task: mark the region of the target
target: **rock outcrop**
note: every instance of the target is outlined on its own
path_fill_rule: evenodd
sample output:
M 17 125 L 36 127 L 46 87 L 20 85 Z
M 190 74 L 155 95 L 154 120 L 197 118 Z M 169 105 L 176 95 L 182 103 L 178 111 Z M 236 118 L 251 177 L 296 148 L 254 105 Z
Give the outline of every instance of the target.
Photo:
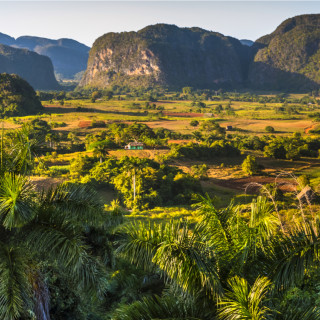
M 185 86 L 191 86 L 199 88 L 234 87 L 241 86 L 244 81 L 248 67 L 249 47 L 242 45 L 239 40 L 214 32 L 207 31 L 199 28 L 180 28 L 173 25 L 159 24 L 157 25 L 149 26 L 137 32 L 109 33 L 97 39 L 90 51 L 87 69 L 80 83 L 80 87 L 90 87 L 105 88 L 114 85 L 142 86 L 146 87 L 158 85 L 174 88 Z

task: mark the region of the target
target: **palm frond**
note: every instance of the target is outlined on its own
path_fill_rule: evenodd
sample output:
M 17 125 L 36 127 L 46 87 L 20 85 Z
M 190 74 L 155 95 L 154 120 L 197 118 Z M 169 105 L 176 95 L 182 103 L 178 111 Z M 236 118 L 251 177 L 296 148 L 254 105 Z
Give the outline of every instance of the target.
M 179 222 L 171 221 L 166 224 L 152 224 L 135 223 L 125 226 L 124 230 L 127 234 L 127 238 L 122 245 L 118 248 L 117 252 L 128 258 L 130 262 L 149 271 L 153 271 L 155 267 L 159 268 L 164 276 L 172 281 L 174 281 L 185 290 L 191 293 L 195 293 L 202 289 L 210 295 L 214 295 L 221 291 L 220 279 L 217 271 L 214 257 L 211 251 L 207 248 L 206 243 L 201 241 L 201 237 L 184 222 Z
M 10 229 L 20 227 L 31 221 L 34 216 L 35 212 L 35 207 L 33 195 L 34 193 L 34 189 L 33 185 L 31 185 L 26 177 L 9 173 L 5 173 L 0 182 L 0 218 L 2 223 L 5 228 Z
M 219 319 L 230 320 L 243 320 L 247 319 L 254 320 L 262 320 L 267 318 L 268 313 L 270 310 L 262 304 L 263 300 L 264 300 L 271 282 L 265 277 L 258 278 L 250 289 L 249 285 L 245 279 L 236 276 L 228 281 L 231 290 L 226 292 L 225 296 L 220 303 L 220 307 L 218 312 L 219 316 Z
M 138 320 L 145 319 L 143 320 L 166 319 L 173 319 L 196 320 L 205 319 L 205 318 L 201 309 L 199 309 L 195 303 L 191 304 L 180 301 L 176 297 L 170 296 L 163 297 L 155 296 L 150 297 L 144 297 L 141 301 L 137 301 L 129 305 L 123 305 L 117 309 L 112 317 L 113 320 Z
M 155 267 L 152 262 L 155 254 L 161 243 L 164 239 L 164 225 L 152 225 L 150 222 L 147 224 L 140 222 L 134 222 L 136 223 L 127 224 L 122 227 L 117 231 L 124 233 L 125 237 L 123 241 L 121 241 L 120 246 L 117 248 L 116 253 L 127 258 L 130 262 L 143 269 L 149 271 L 153 271 Z
M 9 320 L 20 319 L 21 315 L 29 308 L 32 306 L 32 290 L 29 278 L 30 265 L 25 251 L 19 248 L 12 247 L 1 243 L 0 248 L 0 318 Z
M 40 221 L 42 219 L 51 221 L 60 222 L 65 221 L 75 226 L 95 226 L 102 225 L 106 217 L 103 212 L 103 208 L 99 197 L 94 189 L 84 185 L 65 183 L 57 186 L 56 188 L 52 188 L 46 192 L 43 192 L 40 199 L 39 213 L 37 217 Z M 49 215 L 45 214 L 49 212 Z
M 202 289 L 211 297 L 221 293 L 222 290 L 216 262 L 212 251 L 207 246 L 205 242 L 202 242 L 197 232 L 192 230 L 186 222 L 173 222 L 166 224 L 165 231 L 165 238 L 157 250 L 152 261 L 163 270 L 168 277 L 173 280 L 186 291 L 194 294 Z
M 281 233 L 277 236 L 269 240 L 269 245 L 266 254 L 266 259 L 265 263 L 268 264 L 270 276 L 275 284 L 275 288 L 279 290 L 283 290 L 298 284 L 302 281 L 307 271 L 311 268 L 319 265 L 320 257 L 320 241 L 311 223 L 305 222 L 303 226 L 297 225 L 293 227 L 285 233 Z
M 68 225 L 52 226 L 37 225 L 30 228 L 27 236 L 26 237 L 26 242 L 32 250 L 34 250 L 43 257 L 48 260 L 54 261 L 57 260 L 61 267 L 65 268 L 66 272 L 76 280 L 81 286 L 87 290 L 90 288 L 94 288 L 101 292 L 104 290 L 106 284 L 104 278 L 106 274 L 106 270 L 102 263 L 95 259 L 90 254 L 90 247 L 85 244 L 83 236 L 74 232 L 73 227 Z
M 310 306 L 295 302 L 295 304 L 290 304 L 292 303 L 287 304 L 284 306 L 282 306 L 278 312 L 276 312 L 271 316 L 267 319 L 274 320 L 319 320 L 320 318 L 320 310 L 318 306 Z

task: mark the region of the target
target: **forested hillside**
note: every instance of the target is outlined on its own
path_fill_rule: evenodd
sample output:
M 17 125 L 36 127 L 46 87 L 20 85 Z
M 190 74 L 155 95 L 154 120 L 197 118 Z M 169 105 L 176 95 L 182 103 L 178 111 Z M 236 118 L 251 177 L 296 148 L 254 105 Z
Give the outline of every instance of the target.
M 33 88 L 23 79 L 16 75 L 0 74 L 0 114 L 1 118 L 5 117 L 16 116 L 22 116 L 34 114 L 41 112 L 44 110 L 39 99 L 36 94 Z
M 253 48 L 256 52 L 253 63 L 251 65 L 249 75 L 249 85 L 254 88 L 285 90 L 305 90 L 319 87 L 320 81 L 320 15 L 303 15 L 288 19 L 281 24 L 274 32 L 261 38 L 256 41 Z

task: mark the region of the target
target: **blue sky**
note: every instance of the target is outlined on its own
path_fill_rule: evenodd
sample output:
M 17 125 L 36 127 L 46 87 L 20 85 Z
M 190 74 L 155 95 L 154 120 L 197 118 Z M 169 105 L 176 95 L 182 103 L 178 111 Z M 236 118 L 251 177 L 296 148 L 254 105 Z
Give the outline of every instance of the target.
M 180 1 L 38 1 L 0 1 L 0 32 L 16 37 L 24 35 L 29 35 L 45 37 L 56 39 L 61 37 L 72 38 L 91 46 L 95 39 L 107 32 L 136 31 L 150 24 L 161 23 L 175 24 L 182 27 L 190 27 L 195 26 L 214 31 L 241 39 L 248 39 L 255 40 L 261 36 L 271 32 L 285 19 L 296 15 L 308 13 L 320 13 L 320 1 Z

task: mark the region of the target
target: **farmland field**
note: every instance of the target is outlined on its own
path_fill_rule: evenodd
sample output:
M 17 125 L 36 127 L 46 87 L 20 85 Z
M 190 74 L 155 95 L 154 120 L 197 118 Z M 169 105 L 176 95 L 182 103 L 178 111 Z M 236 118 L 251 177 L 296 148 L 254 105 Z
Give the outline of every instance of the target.
M 62 105 L 57 101 L 43 101 L 44 111 L 43 115 L 9 118 L 3 121 L 4 130 L 18 129 L 25 123 L 34 119 L 41 119 L 50 124 L 63 123 L 63 125 L 53 126 L 52 131 L 56 134 L 67 135 L 71 132 L 77 135 L 78 143 L 85 143 L 87 135 L 95 135 L 105 131 L 105 126 L 122 123 L 129 125 L 135 123 L 141 123 L 154 130 L 166 129 L 179 135 L 177 138 L 168 138 L 164 147 L 148 147 L 141 151 L 137 150 L 124 150 L 124 146 L 108 151 L 109 156 L 119 159 L 126 156 L 157 160 L 170 156 L 168 145 L 184 145 L 197 142 L 192 133 L 208 120 L 213 120 L 223 128 L 230 128 L 226 133 L 230 136 L 262 137 L 267 134 L 266 127 L 271 126 L 274 130 L 272 135 L 285 137 L 299 132 L 303 137 L 312 139 L 318 137 L 311 131 L 318 127 L 318 122 L 311 116 L 320 110 L 317 104 L 286 103 L 286 107 L 292 105 L 295 111 L 288 114 L 279 110 L 284 103 L 265 103 L 242 101 L 234 101 L 230 99 L 215 101 L 205 101 L 201 108 L 194 106 L 193 100 L 158 100 L 152 104 L 152 109 L 145 108 L 147 101 L 134 99 L 118 100 L 114 98 L 108 101 L 101 99 L 93 102 L 89 99 L 66 99 Z M 220 189 L 225 188 L 232 193 L 245 192 L 246 187 L 250 182 L 267 183 L 272 183 L 276 176 L 280 172 L 303 174 L 312 173 L 313 184 L 318 181 L 318 177 L 315 173 L 320 167 L 320 163 L 317 159 L 305 158 L 298 160 L 278 160 L 266 157 L 259 151 L 244 150 L 236 158 L 222 157 L 203 160 L 199 159 L 172 159 L 170 165 L 178 168 L 187 174 L 192 174 L 192 167 L 205 163 L 207 167 L 207 180 L 202 183 L 203 188 L 206 192 L 213 193 Z M 94 157 L 93 150 L 87 150 L 59 153 L 47 163 L 52 172 L 58 172 L 55 166 L 67 166 L 78 157 Z M 264 175 L 246 179 L 241 167 L 242 162 L 248 154 L 253 155 L 262 166 Z M 287 99 L 303 99 L 304 95 L 289 95 Z M 54 177 L 42 183 L 46 185 L 56 183 Z M 59 174 L 59 179 L 66 179 L 70 178 L 68 174 Z M 95 127 L 90 124 L 100 122 L 104 125 L 100 127 Z M 192 121 L 198 121 L 198 127 L 191 126 Z M 261 97 L 274 97 L 277 95 L 261 95 Z M 117 193 L 113 192 L 108 204 Z M 38 177 L 37 186 L 42 185 Z M 62 146 L 69 143 L 61 141 Z M 42 159 L 48 158 L 42 155 Z

